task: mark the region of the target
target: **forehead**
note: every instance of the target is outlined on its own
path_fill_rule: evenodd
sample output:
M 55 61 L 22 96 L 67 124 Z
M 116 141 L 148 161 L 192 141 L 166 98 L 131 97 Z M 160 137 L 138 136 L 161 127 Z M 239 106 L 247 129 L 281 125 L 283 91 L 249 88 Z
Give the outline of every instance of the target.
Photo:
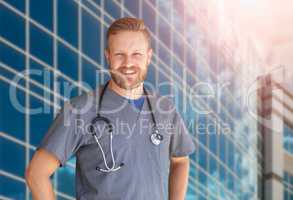
M 111 34 L 109 37 L 109 48 L 115 50 L 119 49 L 124 50 L 130 50 L 135 48 L 136 49 L 138 48 L 147 49 L 148 45 L 148 42 L 146 37 L 143 32 L 139 31 L 120 31 L 115 34 Z

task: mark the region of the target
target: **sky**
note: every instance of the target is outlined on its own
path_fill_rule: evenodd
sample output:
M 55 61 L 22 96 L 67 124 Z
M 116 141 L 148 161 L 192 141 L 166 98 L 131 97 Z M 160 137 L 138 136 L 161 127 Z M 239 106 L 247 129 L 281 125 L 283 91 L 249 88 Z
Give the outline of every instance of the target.
M 224 4 L 225 10 L 235 18 L 234 20 L 238 29 L 247 34 L 259 45 L 259 53 L 265 61 L 265 71 L 267 72 L 281 65 L 285 67 L 285 83 L 291 90 L 293 92 L 293 23 L 293 0 L 218 0 L 218 2 Z

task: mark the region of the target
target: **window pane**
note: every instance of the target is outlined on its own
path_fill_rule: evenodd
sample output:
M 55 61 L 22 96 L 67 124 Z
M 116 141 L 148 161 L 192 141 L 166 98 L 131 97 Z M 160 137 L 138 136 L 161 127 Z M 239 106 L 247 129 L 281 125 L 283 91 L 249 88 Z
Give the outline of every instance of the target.
M 60 43 L 58 43 L 58 69 L 66 75 L 71 78 L 75 80 L 78 80 L 78 58 L 77 54 L 62 44 Z
M 100 23 L 97 19 L 92 16 L 87 12 L 83 10 L 82 15 L 82 51 L 96 62 L 101 63 L 101 51 L 103 51 L 101 48 L 101 30 Z
M 51 36 L 46 33 L 42 31 L 38 28 L 31 24 L 30 25 L 30 48 L 31 54 L 32 54 L 43 61 L 50 65 L 52 65 L 53 61 L 53 40 Z
M 25 183 L 14 180 L 5 176 L 0 175 L 0 195 L 2 195 L 10 199 L 25 199 Z M 15 162 L 14 165 L 16 164 Z
M 155 24 L 156 20 L 156 16 L 158 15 L 156 15 L 154 10 L 149 5 L 143 1 L 143 6 L 142 4 L 143 8 L 143 14 L 142 16 L 144 21 L 149 28 L 151 32 L 152 31 L 154 34 L 156 31 L 155 32 L 156 28 Z
M 99 84 L 99 69 L 95 66 L 85 60 L 83 60 L 82 65 L 82 79 L 83 83 L 84 83 L 88 84 L 91 88 L 92 89 L 96 88 L 97 84 Z
M 59 168 L 57 172 L 58 174 L 58 191 L 59 191 L 66 194 L 71 196 L 75 196 L 75 172 L 74 168 L 68 166 L 64 166 L 66 167 Z
M 25 13 L 25 0 L 3 0 L 8 3 L 17 9 L 24 13 Z
M 43 66 L 32 60 L 30 60 L 30 79 L 32 79 L 43 85 L 48 88 L 52 90 L 53 90 L 53 72 L 49 70 Z
M 0 5 L 0 35 L 5 38 L 19 47 L 23 49 L 25 49 L 25 23 L 24 19 L 9 10 L 1 4 Z
M 148 67 L 147 77 L 145 83 L 147 83 L 146 85 L 153 87 L 155 87 L 156 79 L 156 70 L 153 64 L 151 63 Z
M 43 1 L 37 0 L 30 0 L 30 17 L 37 21 L 44 26 L 51 30 L 53 30 L 53 1 L 51 0 L 41 0 Z
M 0 138 L 0 144 L 1 148 L 0 155 L 0 169 L 18 176 L 23 177 L 24 177 L 25 165 L 25 148 L 16 143 L 10 141 L 1 137 Z
M 139 16 L 139 1 L 128 0 L 124 0 L 124 4 L 125 8 L 127 8 L 133 15 L 138 16 Z
M 78 9 L 77 5 L 74 1 L 70 0 L 64 0 L 60 1 L 57 1 L 58 13 L 58 18 L 57 16 L 58 22 L 58 35 L 65 39 L 67 41 L 74 46 L 77 47 L 78 41 Z
M 13 92 L 16 98 L 10 99 L 9 94 L 9 85 L 5 83 L 0 81 L 0 92 L 1 96 L 0 101 L 0 131 L 4 132 L 13 136 L 19 139 L 24 140 L 25 138 L 25 117 L 24 112 L 25 100 L 25 96 L 23 92 L 19 90 L 16 90 L 16 94 Z M 15 106 L 19 105 L 22 112 L 19 111 L 15 108 L 20 108 Z M 15 122 L 17 122 L 17 126 L 16 127 Z
M 106 0 L 105 2 L 104 0 L 105 6 L 105 8 L 106 12 L 110 14 L 113 18 L 117 19 L 121 17 L 121 10 L 119 6 L 112 0 Z
M 0 61 L 16 70 L 21 71 L 25 69 L 25 59 L 24 55 L 13 49 L 4 44 L 0 43 Z
M 39 145 L 46 132 L 47 132 L 49 127 L 52 122 L 53 116 L 53 108 L 49 105 L 42 101 L 32 96 L 30 96 L 30 107 L 34 112 L 31 113 L 30 118 L 30 143 L 35 146 Z
M 162 18 L 161 16 L 159 19 L 159 36 L 160 40 L 162 40 L 165 45 L 170 48 L 171 46 L 171 28 Z
M 205 149 L 201 146 L 198 147 L 199 155 L 199 164 L 203 169 L 207 169 L 207 154 Z

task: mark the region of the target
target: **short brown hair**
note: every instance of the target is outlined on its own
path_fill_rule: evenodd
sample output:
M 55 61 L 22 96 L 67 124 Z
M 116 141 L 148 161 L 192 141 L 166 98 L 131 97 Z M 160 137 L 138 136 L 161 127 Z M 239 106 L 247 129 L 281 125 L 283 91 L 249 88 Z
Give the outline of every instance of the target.
M 112 24 L 111 24 L 107 31 L 107 49 L 110 35 L 112 34 L 116 34 L 121 31 L 138 31 L 142 32 L 145 36 L 147 40 L 149 48 L 150 46 L 151 48 L 150 34 L 148 29 L 143 20 L 137 18 L 130 17 L 126 17 L 115 20 Z

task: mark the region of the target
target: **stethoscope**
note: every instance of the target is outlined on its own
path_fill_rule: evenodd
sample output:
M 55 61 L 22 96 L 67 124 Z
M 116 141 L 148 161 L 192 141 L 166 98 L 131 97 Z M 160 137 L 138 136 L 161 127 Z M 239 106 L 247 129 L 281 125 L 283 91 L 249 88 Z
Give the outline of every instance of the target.
M 107 118 L 100 115 L 100 111 L 102 100 L 104 96 L 104 94 L 108 86 L 109 82 L 110 81 L 108 81 L 103 88 L 100 94 L 98 104 L 97 112 L 97 116 L 91 121 L 91 125 L 89 127 L 92 134 L 102 154 L 103 159 L 105 167 L 105 169 L 96 166 L 96 170 L 107 173 L 116 171 L 120 169 L 124 164 L 125 163 L 120 163 L 117 167 L 115 160 L 113 152 L 113 126 L 110 120 Z M 99 122 L 101 121 L 107 124 L 106 127 L 108 130 L 110 137 L 110 151 L 112 163 L 112 166 L 110 167 L 107 162 L 105 153 L 100 143 L 96 133 L 95 130 L 94 125 L 98 122 Z M 151 115 L 152 120 L 154 125 L 153 131 L 150 137 L 151 143 L 157 146 L 161 143 L 163 139 L 163 135 L 160 134 L 157 125 L 152 108 L 148 95 L 147 91 L 143 87 L 144 96 L 145 94 L 146 98 Z

